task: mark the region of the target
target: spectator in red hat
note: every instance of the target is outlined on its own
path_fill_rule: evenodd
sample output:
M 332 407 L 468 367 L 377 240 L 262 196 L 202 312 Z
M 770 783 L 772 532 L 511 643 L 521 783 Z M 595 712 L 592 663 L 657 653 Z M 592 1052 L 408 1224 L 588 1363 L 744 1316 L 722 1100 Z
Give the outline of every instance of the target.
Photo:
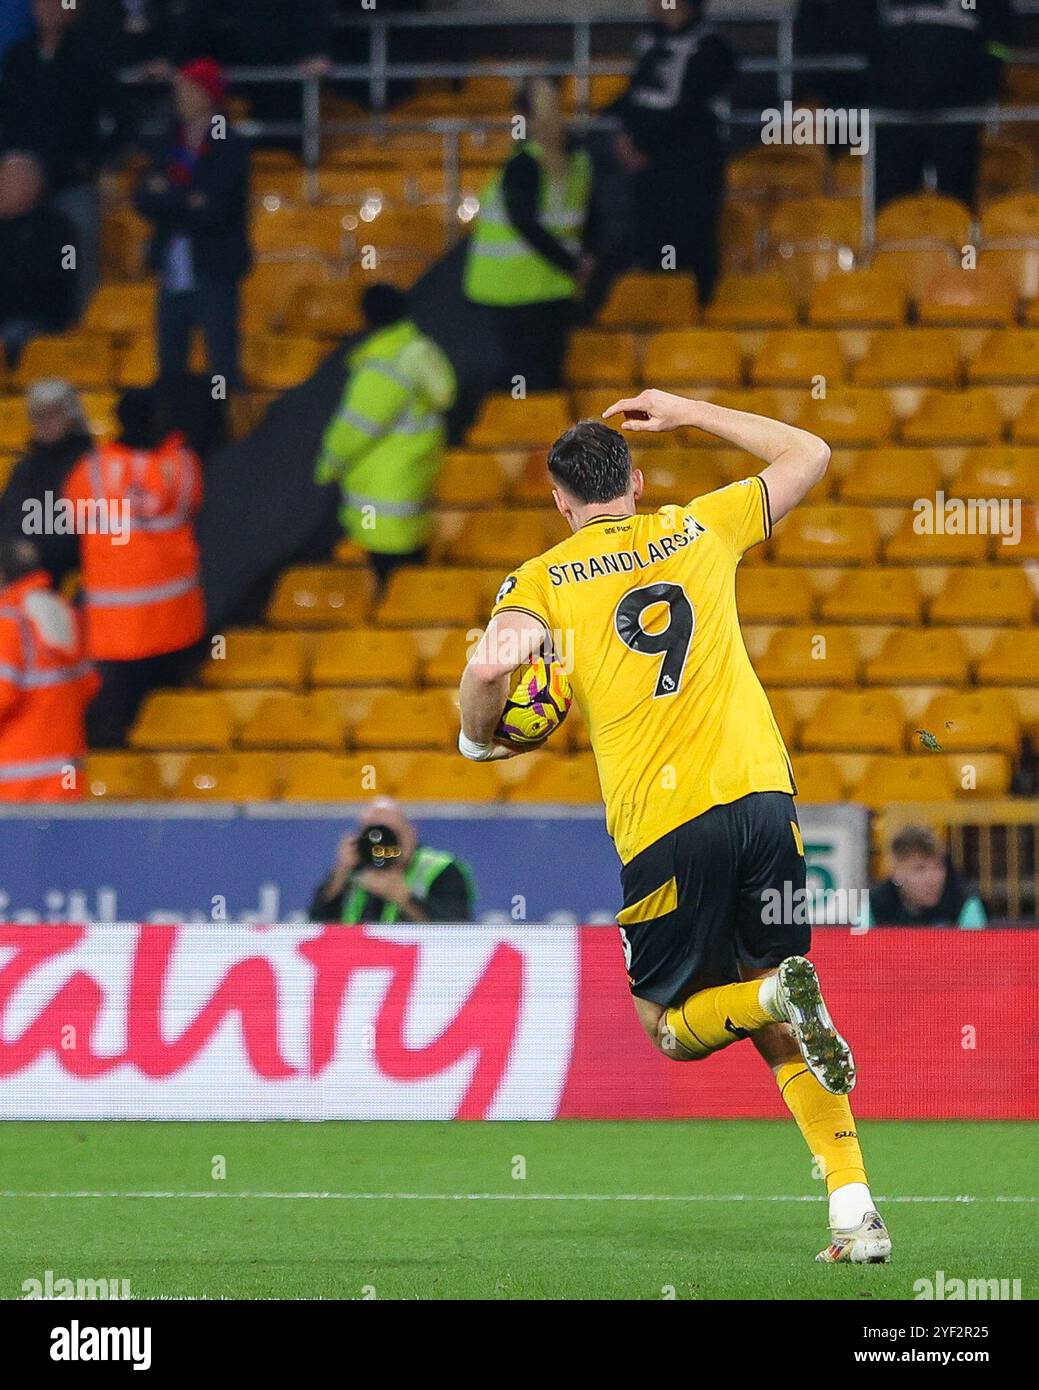
M 247 229 L 249 147 L 233 130 L 222 110 L 226 87 L 223 71 L 213 59 L 203 56 L 178 69 L 174 82 L 176 125 L 154 149 L 136 191 L 136 208 L 155 226 L 148 261 L 160 279 L 157 332 L 161 376 L 179 375 L 187 369 L 192 330 L 200 326 L 205 336 L 210 371 L 228 391 L 239 386 L 239 284 L 250 263 Z

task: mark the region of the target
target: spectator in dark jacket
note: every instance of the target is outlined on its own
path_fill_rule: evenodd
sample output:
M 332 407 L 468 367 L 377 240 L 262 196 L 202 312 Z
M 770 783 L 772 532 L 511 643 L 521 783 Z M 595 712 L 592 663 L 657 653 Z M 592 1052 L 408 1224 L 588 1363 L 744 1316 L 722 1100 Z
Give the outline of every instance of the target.
M 25 343 L 36 333 L 65 328 L 76 314 L 78 271 L 72 258 L 76 233 L 70 220 L 44 203 L 45 178 L 39 161 L 32 154 L 11 152 L 0 158 L 0 341 L 10 364 L 15 365 Z
M 26 394 L 26 407 L 32 435 L 27 451 L 17 462 L 0 497 L 0 539 L 13 539 L 30 534 L 38 551 L 41 567 L 48 571 L 56 588 L 78 562 L 78 541 L 74 534 L 57 534 L 55 530 L 33 536 L 28 529 L 27 502 L 37 514 L 49 515 L 52 505 L 61 499 L 67 477 L 75 463 L 92 448 L 93 443 L 78 395 L 69 383 L 54 378 L 34 382 Z
M 45 170 L 51 202 L 75 224 L 80 302 L 92 292 L 99 279 L 100 209 L 97 178 L 102 163 L 113 153 L 121 131 L 121 97 L 112 64 L 79 23 L 80 8 L 66 8 L 60 0 L 33 0 L 34 31 L 7 51 L 0 72 L 0 139 L 6 149 L 34 151 Z
M 981 928 L 987 923 L 986 913 L 980 898 L 970 892 L 951 865 L 935 834 L 925 827 L 906 826 L 893 837 L 890 848 L 891 876 L 869 890 L 869 902 L 859 926 L 957 926 L 963 928 Z
M 702 21 L 703 0 L 675 0 L 674 8 L 661 11 L 659 0 L 650 0 L 650 11 L 660 19 L 640 42 L 640 55 L 628 89 L 614 108 L 623 125 L 615 146 L 617 159 L 630 178 L 637 260 L 646 269 L 678 268 L 693 271 L 703 303 L 710 301 L 717 272 L 717 226 L 723 189 L 723 154 L 716 117 L 710 104 L 730 83 L 736 69 L 731 49 L 710 25 Z M 669 261 L 665 247 L 674 247 L 673 262 Z
M 200 325 L 206 338 L 210 371 L 231 390 L 239 385 L 239 283 L 250 263 L 247 235 L 248 147 L 219 112 L 225 92 L 223 72 L 213 60 L 202 58 L 180 68 L 175 81 L 177 129 L 155 150 L 138 186 L 135 199 L 139 212 L 155 226 L 149 257 L 151 268 L 159 275 L 158 332 L 160 373 L 164 376 L 178 375 L 186 370 L 192 329 Z

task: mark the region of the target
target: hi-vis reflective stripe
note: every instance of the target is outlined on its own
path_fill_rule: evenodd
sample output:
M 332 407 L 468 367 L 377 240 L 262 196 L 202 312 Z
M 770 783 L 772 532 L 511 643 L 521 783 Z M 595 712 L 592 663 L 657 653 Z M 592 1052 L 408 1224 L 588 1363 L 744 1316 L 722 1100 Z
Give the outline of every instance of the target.
M 441 423 L 439 415 L 431 412 L 418 417 L 409 411 L 393 421 L 383 423 L 377 422 L 355 411 L 344 408 L 338 412 L 337 421 L 350 425 L 369 438 L 378 439 L 390 434 L 416 435 L 439 429 Z
M 523 240 L 516 239 L 507 241 L 482 242 L 478 254 L 491 260 L 505 260 L 531 256 L 532 252 L 531 247 Z M 560 236 L 556 237 L 572 255 L 577 255 L 580 249 L 579 241 L 575 237 Z
M 373 370 L 393 381 L 405 389 L 415 391 L 415 384 L 406 377 L 392 360 L 372 357 L 361 360 L 358 364 L 359 370 Z
M 57 686 L 85 678 L 91 670 L 89 663 L 80 662 L 62 667 L 46 669 L 20 669 L 6 664 L 0 664 L 0 680 L 5 680 L 21 689 L 37 689 Z
M 148 459 L 147 453 L 135 452 L 132 458 L 132 479 L 129 502 L 130 508 L 129 524 L 125 529 L 156 533 L 174 530 L 185 525 L 189 521 L 192 486 L 192 476 L 187 457 L 182 451 L 176 458 L 180 469 L 178 502 L 174 510 L 167 515 L 155 517 L 137 515 L 133 511 L 133 490 L 139 491 Z M 101 453 L 95 451 L 89 458 L 89 469 L 94 502 L 103 502 L 107 500 L 108 494 L 103 474 Z M 114 534 L 122 534 L 124 528 L 112 528 Z
M 6 782 L 32 779 L 63 775 L 70 768 L 78 768 L 80 764 L 76 757 L 71 756 L 66 758 L 50 758 L 18 763 L 0 763 L 0 782 Z
M 422 515 L 427 509 L 424 504 L 415 502 L 393 502 L 348 491 L 344 495 L 344 502 L 347 507 L 359 510 L 369 506 L 386 517 L 407 518 Z
M 912 25 L 934 25 L 972 30 L 979 28 L 978 12 L 965 9 L 960 0 L 949 0 L 945 2 L 918 6 L 889 4 L 887 0 L 881 0 L 878 16 L 882 24 L 892 27 Z
M 389 425 L 374 421 L 367 417 L 347 408 L 343 408 L 338 412 L 337 421 L 351 426 L 371 439 L 379 438 L 387 432 Z
M 199 575 L 195 573 L 184 578 L 158 585 L 144 586 L 115 590 L 91 589 L 86 590 L 84 596 L 88 605 L 109 606 L 133 606 L 159 602 L 178 597 L 190 592 L 199 585 Z

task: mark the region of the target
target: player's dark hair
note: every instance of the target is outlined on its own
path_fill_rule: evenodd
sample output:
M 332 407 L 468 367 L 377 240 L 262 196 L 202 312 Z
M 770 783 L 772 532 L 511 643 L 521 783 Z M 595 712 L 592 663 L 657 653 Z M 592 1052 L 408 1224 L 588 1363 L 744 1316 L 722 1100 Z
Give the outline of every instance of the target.
M 905 827 L 894 836 L 891 842 L 891 852 L 894 858 L 905 859 L 912 855 L 921 855 L 928 858 L 943 858 L 944 854 L 938 838 L 933 831 L 925 827 L 909 825 Z
M 631 485 L 632 460 L 626 439 L 616 430 L 597 420 L 589 419 L 578 422 L 556 440 L 548 455 L 548 472 L 570 495 L 585 503 L 600 503 L 613 501 L 624 496 Z

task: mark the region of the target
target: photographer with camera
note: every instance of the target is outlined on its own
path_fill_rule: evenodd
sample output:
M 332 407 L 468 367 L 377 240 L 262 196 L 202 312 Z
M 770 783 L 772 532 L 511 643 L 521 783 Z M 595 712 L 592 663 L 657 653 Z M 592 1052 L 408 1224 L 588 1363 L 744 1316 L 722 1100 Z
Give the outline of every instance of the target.
M 419 845 L 416 830 L 396 803 L 388 798 L 375 799 L 355 830 L 342 838 L 333 870 L 317 889 L 309 909 L 310 921 L 350 924 L 374 923 L 387 924 L 399 921 L 457 923 L 473 921 L 474 886 L 468 867 L 449 853 Z

